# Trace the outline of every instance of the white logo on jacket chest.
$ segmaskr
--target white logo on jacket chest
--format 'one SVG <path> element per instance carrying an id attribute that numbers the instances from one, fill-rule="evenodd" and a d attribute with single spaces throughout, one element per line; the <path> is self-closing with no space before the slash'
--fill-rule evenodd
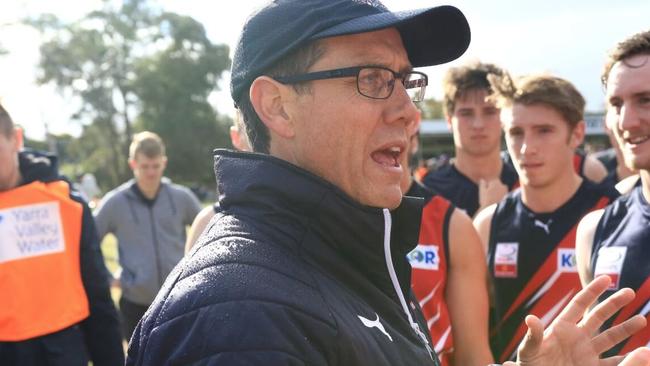
<path id="1" fill-rule="evenodd" d="M 376 320 L 370 320 L 360 315 L 358 315 L 358 317 L 364 325 L 365 326 L 369 328 L 376 328 L 384 334 L 391 342 L 393 341 L 391 336 L 387 333 L 380 321 L 379 318 L 378 314 L 375 313 L 376 316 Z"/>

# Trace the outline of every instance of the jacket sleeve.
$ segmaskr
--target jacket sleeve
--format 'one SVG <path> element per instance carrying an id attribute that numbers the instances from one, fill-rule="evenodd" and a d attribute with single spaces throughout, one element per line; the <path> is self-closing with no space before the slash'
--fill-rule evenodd
<path id="1" fill-rule="evenodd" d="M 122 365 L 124 361 L 124 355 L 117 311 L 111 298 L 106 268 L 99 244 L 99 240 L 91 211 L 83 200 L 73 197 L 77 201 L 83 204 L 82 229 L 80 251 L 80 261 L 82 280 L 89 304 L 90 314 L 81 324 L 86 344 L 92 361 L 95 366 L 103 366 Z"/>
<path id="2" fill-rule="evenodd" d="M 326 346 L 329 342 L 324 339 L 335 339 L 335 332 L 333 328 L 319 320 L 299 311 L 282 305 L 251 301 L 225 303 L 193 311 L 173 320 L 155 326 L 155 332 L 140 321 L 132 338 L 127 357 L 127 365 L 151 366 L 196 364 L 207 365 L 223 365 L 236 366 L 240 365 L 293 366 L 330 366 L 334 345 Z"/>
<path id="3" fill-rule="evenodd" d="M 249 264 L 233 263 L 224 263 L 198 271 L 180 280 L 183 266 L 178 267 L 171 273 L 156 300 L 138 325 L 131 340 L 126 365 L 152 366 L 197 364 L 204 365 L 255 365 L 276 366 L 299 365 L 322 366 L 338 364 L 339 334 L 327 306 L 316 289 L 298 280 L 288 280 L 282 271 Z M 203 261 L 197 260 L 190 263 L 201 266 Z"/>
<path id="4" fill-rule="evenodd" d="M 100 202 L 97 209 L 95 213 L 94 219 L 96 226 L 96 230 L 100 243 L 106 234 L 114 232 L 114 226 L 112 217 L 114 202 L 117 198 L 113 192 L 109 192 Z"/>

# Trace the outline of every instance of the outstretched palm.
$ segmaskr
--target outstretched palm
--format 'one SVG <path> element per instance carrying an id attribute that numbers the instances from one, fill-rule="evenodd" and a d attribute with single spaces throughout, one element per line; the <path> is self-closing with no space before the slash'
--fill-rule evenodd
<path id="1" fill-rule="evenodd" d="M 570 303 L 545 331 L 541 322 L 537 317 L 529 315 L 526 320 L 529 330 L 518 351 L 518 363 L 507 362 L 504 366 L 510 365 L 531 366 L 578 366 L 609 366 L 618 365 L 622 360 L 623 356 L 616 356 L 600 360 L 599 355 L 641 329 L 646 325 L 645 317 L 639 315 L 632 317 L 623 323 L 608 329 L 601 333 L 599 329 L 605 321 L 634 298 L 634 292 L 629 289 L 622 289 L 585 314 L 587 310 L 608 287 L 610 281 L 608 276 L 602 276 L 597 278 L 574 297 Z"/>

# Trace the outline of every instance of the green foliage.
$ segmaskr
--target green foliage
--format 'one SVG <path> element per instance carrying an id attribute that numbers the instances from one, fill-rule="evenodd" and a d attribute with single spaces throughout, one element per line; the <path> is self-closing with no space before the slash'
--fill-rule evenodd
<path id="1" fill-rule="evenodd" d="M 36 150 L 47 151 L 49 148 L 47 142 L 43 141 L 33 140 L 25 136 L 24 141 L 24 147 Z"/>
<path id="2" fill-rule="evenodd" d="M 426 99 L 420 102 L 418 106 L 422 113 L 422 119 L 443 119 L 444 115 L 442 102 L 434 99 Z"/>
<path id="3" fill-rule="evenodd" d="M 179 181 L 213 185 L 211 150 L 217 146 L 228 146 L 229 142 L 227 131 L 228 119 L 218 115 L 208 102 L 208 96 L 216 89 L 223 72 L 229 68 L 228 47 L 224 45 L 213 45 L 207 37 L 203 25 L 190 17 L 162 11 L 143 0 L 126 0 L 117 8 L 112 7 L 113 2 L 104 2 L 104 8 L 87 14 L 82 20 L 66 24 L 50 14 L 25 21 L 41 31 L 46 38 L 41 47 L 38 82 L 42 84 L 54 84 L 65 97 L 82 102 L 79 111 L 70 117 L 86 122 L 81 137 L 68 143 L 66 152 L 73 161 L 77 156 L 83 172 L 94 172 L 103 190 L 116 185 L 131 175 L 126 164 L 131 137 L 135 130 L 146 129 L 159 133 L 168 146 L 169 163 L 166 174 Z"/>
<path id="4" fill-rule="evenodd" d="M 167 47 L 148 58 L 140 60 L 136 65 L 135 71 L 138 77 L 133 86 L 135 93 L 140 96 L 142 111 L 136 127 L 156 132 L 161 135 L 166 142 L 169 159 L 168 167 L 169 177 L 185 183 L 189 177 L 203 184 L 214 186 L 211 152 L 215 147 L 229 146 L 228 127 L 231 123 L 229 119 L 216 115 L 207 101 L 208 96 L 215 88 L 222 72 L 230 66 L 227 46 L 213 46 L 207 38 L 203 26 L 192 18 L 169 13 L 161 15 L 161 31 L 173 40 Z"/>

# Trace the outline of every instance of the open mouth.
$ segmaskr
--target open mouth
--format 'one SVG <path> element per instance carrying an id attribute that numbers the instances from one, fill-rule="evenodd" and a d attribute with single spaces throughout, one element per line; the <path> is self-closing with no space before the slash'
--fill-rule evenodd
<path id="1" fill-rule="evenodd" d="M 650 136 L 646 135 L 641 136 L 627 137 L 624 139 L 627 144 L 632 145 L 638 145 L 645 142 L 650 139 Z"/>
<path id="2" fill-rule="evenodd" d="M 371 155 L 372 159 L 379 164 L 388 167 L 393 167 L 398 168 L 402 165 L 400 164 L 401 156 L 403 152 L 403 148 L 399 146 L 392 146 L 387 148 L 381 149 L 374 151 Z"/>

